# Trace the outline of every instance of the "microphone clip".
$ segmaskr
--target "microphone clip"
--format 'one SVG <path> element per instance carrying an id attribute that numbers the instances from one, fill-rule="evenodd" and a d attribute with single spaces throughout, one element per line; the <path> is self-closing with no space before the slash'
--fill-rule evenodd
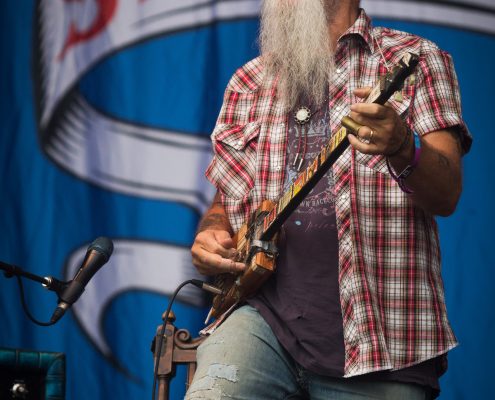
<path id="1" fill-rule="evenodd" d="M 70 283 L 71 281 L 66 282 L 64 281 L 59 280 L 51 276 L 47 276 L 49 277 L 44 277 L 44 281 L 41 285 L 46 289 L 55 292 L 58 296 L 60 298 L 61 293 L 65 290 Z"/>

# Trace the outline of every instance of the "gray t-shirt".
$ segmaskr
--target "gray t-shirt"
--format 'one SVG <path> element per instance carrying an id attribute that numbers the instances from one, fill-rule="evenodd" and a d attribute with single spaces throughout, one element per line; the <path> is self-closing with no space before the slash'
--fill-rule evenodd
<path id="1" fill-rule="evenodd" d="M 248 300 L 252 305 L 258 308 L 274 331 L 278 339 L 296 361 L 310 370 L 327 375 L 342 376 L 344 363 L 344 348 L 341 311 L 338 293 L 338 247 L 332 174 L 330 170 L 320 181 L 285 223 L 279 236 L 279 254 L 276 272 L 255 298 Z M 301 172 L 328 141 L 329 111 L 326 106 L 315 111 L 306 125 L 296 124 L 291 113 L 288 134 L 285 190 L 293 182 L 298 173 L 294 162 L 297 153 L 305 160 Z"/>

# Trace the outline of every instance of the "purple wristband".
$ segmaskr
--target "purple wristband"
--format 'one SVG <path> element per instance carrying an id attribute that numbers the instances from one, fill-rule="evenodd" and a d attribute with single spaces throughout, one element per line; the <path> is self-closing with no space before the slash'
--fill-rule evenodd
<path id="1" fill-rule="evenodd" d="M 401 173 L 397 174 L 393 169 L 387 157 L 386 159 L 387 167 L 392 178 L 397 182 L 399 186 L 402 191 L 408 194 L 412 194 L 413 192 L 405 183 L 405 179 L 410 176 L 418 164 L 421 152 L 421 143 L 419 135 L 415 132 L 413 132 L 414 142 L 414 155 L 412 163 L 405 167 Z"/>

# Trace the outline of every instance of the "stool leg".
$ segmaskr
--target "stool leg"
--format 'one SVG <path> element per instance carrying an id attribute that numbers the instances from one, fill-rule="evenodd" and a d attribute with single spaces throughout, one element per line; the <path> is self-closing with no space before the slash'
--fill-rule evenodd
<path id="1" fill-rule="evenodd" d="M 159 378 L 158 387 L 158 400 L 168 400 L 169 398 L 169 377 L 161 377 Z"/>

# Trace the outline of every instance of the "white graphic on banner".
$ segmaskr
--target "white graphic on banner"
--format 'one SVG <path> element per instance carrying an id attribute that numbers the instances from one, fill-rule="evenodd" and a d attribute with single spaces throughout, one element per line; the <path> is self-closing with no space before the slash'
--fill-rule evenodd
<path id="1" fill-rule="evenodd" d="M 491 34 L 495 34 L 495 2 L 492 0 L 456 0 L 448 2 L 429 1 L 387 0 L 363 0 L 362 5 L 367 11 L 371 15 L 375 17 L 395 19 L 407 21 L 414 21 L 438 24 L 469 30 L 479 31 Z"/>
<path id="2" fill-rule="evenodd" d="M 211 144 L 208 138 L 193 135 L 181 134 L 143 127 L 139 127 L 103 116 L 95 110 L 78 94 L 74 94 L 73 101 L 65 111 L 65 118 L 60 120 L 58 134 L 53 136 L 46 146 L 46 150 L 58 164 L 82 179 L 113 191 L 155 199 L 161 199 L 186 204 L 202 212 L 210 201 L 213 193 L 213 186 L 205 184 L 203 173 L 211 159 Z"/>
<path id="3" fill-rule="evenodd" d="M 107 357 L 112 358 L 112 353 L 103 332 L 103 312 L 117 296 L 127 291 L 140 290 L 168 294 L 173 293 L 179 282 L 194 278 L 202 279 L 192 266 L 190 252 L 188 248 L 160 243 L 132 241 L 128 240 L 113 240 L 114 246 L 114 251 L 108 263 L 99 270 L 95 276 L 88 284 L 84 293 L 74 305 L 73 310 L 76 318 L 85 332 L 101 353 Z M 83 260 L 87 250 L 87 246 L 82 246 L 71 254 L 66 264 L 65 279 L 69 280 L 73 278 Z M 178 294 L 177 300 L 196 306 L 203 306 L 200 290 L 192 285 L 188 285 Z"/>

